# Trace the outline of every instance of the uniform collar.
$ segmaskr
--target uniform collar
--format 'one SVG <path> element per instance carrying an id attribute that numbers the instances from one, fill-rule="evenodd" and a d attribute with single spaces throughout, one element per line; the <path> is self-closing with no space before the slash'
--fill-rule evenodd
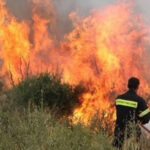
<path id="1" fill-rule="evenodd" d="M 133 93 L 136 94 L 136 91 L 133 89 L 129 89 L 128 91 L 129 93 Z"/>

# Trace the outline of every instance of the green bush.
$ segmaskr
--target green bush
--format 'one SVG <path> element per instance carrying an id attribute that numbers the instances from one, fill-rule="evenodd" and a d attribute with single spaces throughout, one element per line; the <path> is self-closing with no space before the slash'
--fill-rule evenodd
<path id="1" fill-rule="evenodd" d="M 58 114 L 62 115 L 67 114 L 71 114 L 73 109 L 79 102 L 79 95 L 84 92 L 84 90 L 80 85 L 74 86 L 72 86 L 68 84 L 62 83 L 60 77 L 59 77 L 56 75 L 51 75 L 47 73 L 43 74 L 38 75 L 40 76 L 36 76 L 30 77 L 21 82 L 17 85 L 12 88 L 13 89 L 8 92 L 8 98 L 12 100 L 15 106 L 20 107 L 20 106 L 27 107 L 29 103 L 34 104 L 35 104 L 39 107 L 40 106 L 48 107 L 52 109 L 53 108 L 57 109 L 58 113 Z"/>

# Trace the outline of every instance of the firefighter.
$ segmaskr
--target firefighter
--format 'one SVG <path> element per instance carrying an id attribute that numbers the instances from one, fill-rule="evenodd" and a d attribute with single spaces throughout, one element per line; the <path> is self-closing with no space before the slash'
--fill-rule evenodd
<path id="1" fill-rule="evenodd" d="M 117 97 L 115 102 L 116 108 L 116 115 L 117 119 L 116 120 L 116 124 L 114 132 L 114 137 L 113 146 L 117 147 L 117 148 L 121 149 L 123 145 L 124 139 L 127 138 L 131 137 L 132 135 L 133 130 L 131 128 L 131 124 L 136 126 L 136 134 L 137 140 L 140 139 L 140 135 L 141 133 L 140 128 L 138 124 L 145 124 L 149 122 L 150 118 L 150 111 L 147 106 L 145 100 L 141 97 L 137 95 L 137 91 L 140 83 L 139 79 L 134 77 L 131 77 L 128 81 L 128 88 L 129 90 L 125 93 Z"/>

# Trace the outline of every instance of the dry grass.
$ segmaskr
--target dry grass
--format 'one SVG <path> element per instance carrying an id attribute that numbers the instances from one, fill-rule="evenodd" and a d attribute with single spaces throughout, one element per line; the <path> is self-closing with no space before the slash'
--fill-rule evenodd
<path id="1" fill-rule="evenodd" d="M 68 122 L 69 121 L 65 120 L 61 122 L 56 119 L 52 116 L 50 112 L 47 112 L 42 110 L 38 110 L 35 108 L 34 110 L 30 111 L 30 109 L 26 110 L 22 110 L 22 112 L 21 112 L 17 110 L 11 110 L 11 106 L 10 108 L 8 104 L 2 104 L 0 110 L 0 150 L 86 150 L 113 150 L 111 143 L 106 135 L 100 133 L 95 133 L 92 131 L 87 127 L 85 127 L 80 124 L 70 127 Z"/>

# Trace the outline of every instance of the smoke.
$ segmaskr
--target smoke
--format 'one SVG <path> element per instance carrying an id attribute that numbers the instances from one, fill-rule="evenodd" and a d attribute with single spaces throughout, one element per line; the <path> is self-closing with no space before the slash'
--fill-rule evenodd
<path id="1" fill-rule="evenodd" d="M 69 17 L 69 15 L 71 12 L 75 12 L 79 15 L 84 17 L 88 15 L 89 15 L 90 11 L 95 8 L 101 8 L 114 2 L 116 0 L 107 0 L 103 1 L 95 0 L 89 0 L 85 2 L 85 0 L 52 0 L 53 3 L 56 11 L 56 16 L 57 36 L 58 39 L 62 39 L 66 33 L 70 32 L 73 28 L 72 23 Z M 16 19 L 22 20 L 27 19 L 31 19 L 31 5 L 30 1 L 32 0 L 6 0 L 7 4 L 7 6 L 12 14 L 18 18 Z M 42 2 L 43 4 L 43 1 Z"/>
<path id="2" fill-rule="evenodd" d="M 149 25 L 150 23 L 150 11 L 149 7 L 150 5 L 150 1 L 144 0 L 137 0 L 137 4 L 136 2 L 137 6 L 137 8 L 139 12 L 143 14 L 144 19 Z"/>
<path id="3" fill-rule="evenodd" d="M 19 19 L 29 19 L 31 16 L 31 8 L 29 3 L 28 0 L 5 0 L 6 2 L 7 7 L 13 15 L 17 17 Z"/>
<path id="4" fill-rule="evenodd" d="M 71 12 L 73 11 L 77 11 L 80 15 L 83 15 L 88 14 L 89 11 L 94 8 L 98 8 L 103 7 L 107 5 L 111 4 L 117 0 L 107 0 L 103 1 L 95 0 L 89 0 L 85 2 L 85 0 L 52 0 L 52 1 L 54 4 L 57 12 L 61 15 L 67 15 Z M 13 14 L 20 18 L 24 18 L 29 17 L 31 13 L 31 9 L 29 1 L 32 1 L 30 0 L 6 0 L 8 8 L 13 12 Z"/>
<path id="5" fill-rule="evenodd" d="M 88 16 L 92 9 L 99 8 L 101 8 L 115 1 L 113 0 L 107 0 L 103 1 L 95 0 L 86 0 L 86 3 L 85 0 L 54 0 L 54 3 L 56 7 L 56 9 L 58 16 L 58 25 L 59 33 L 61 33 L 61 35 L 65 35 L 64 34 L 69 32 L 73 27 L 71 21 L 68 16 L 71 12 L 75 12 L 80 16 L 84 17 Z"/>
<path id="6" fill-rule="evenodd" d="M 88 16 L 91 11 L 91 10 L 96 8 L 101 9 L 111 4 L 116 3 L 117 0 L 107 0 L 103 1 L 97 0 L 52 0 L 53 3 L 56 11 L 56 21 L 57 35 L 57 39 L 62 39 L 64 36 L 64 34 L 69 33 L 73 28 L 72 22 L 71 21 L 69 17 L 69 14 L 72 12 L 76 12 L 79 16 L 83 16 L 84 17 Z M 23 19 L 31 19 L 31 0 L 6 0 L 7 4 L 7 6 L 13 15 L 15 15 L 18 19 L 22 20 Z M 150 23 L 150 11 L 149 9 L 150 1 L 144 0 L 138 0 L 134 2 L 137 4 L 135 4 L 138 11 L 138 12 L 142 13 L 147 23 Z M 43 0 L 42 3 L 44 2 Z"/>

